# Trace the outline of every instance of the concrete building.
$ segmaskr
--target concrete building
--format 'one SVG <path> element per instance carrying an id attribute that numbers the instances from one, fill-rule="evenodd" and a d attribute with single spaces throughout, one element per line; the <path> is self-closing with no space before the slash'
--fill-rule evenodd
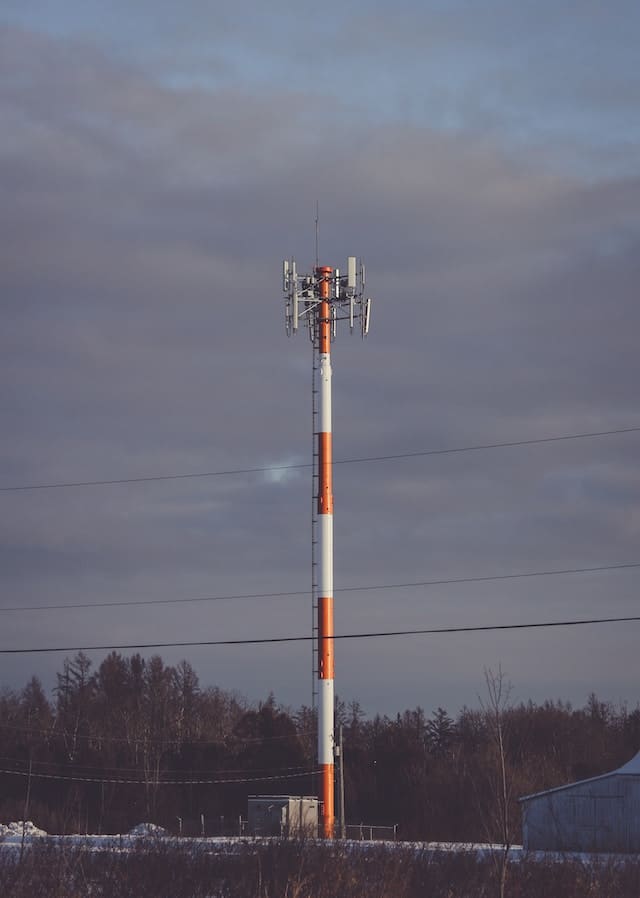
<path id="1" fill-rule="evenodd" d="M 306 837 L 318 837 L 318 813 L 319 803 L 317 797 L 299 796 L 264 796 L 250 796 L 248 800 L 248 834 L 258 836 L 277 836 L 297 838 Z"/>
<path id="2" fill-rule="evenodd" d="M 619 853 L 640 853 L 640 751 L 634 758 L 620 768 L 606 774 L 520 798 L 523 814 L 523 842 L 525 849 L 537 850 Z"/>

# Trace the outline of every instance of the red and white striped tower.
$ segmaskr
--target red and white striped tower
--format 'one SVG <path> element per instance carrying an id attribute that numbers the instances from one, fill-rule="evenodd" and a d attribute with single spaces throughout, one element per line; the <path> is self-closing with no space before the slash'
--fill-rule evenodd
<path id="1" fill-rule="evenodd" d="M 283 288 L 286 298 L 286 327 L 288 335 L 296 332 L 301 319 L 307 323 L 314 349 L 314 366 L 318 369 L 317 472 L 317 534 L 318 556 L 317 609 L 318 765 L 321 771 L 322 833 L 326 839 L 334 836 L 335 781 L 334 777 L 334 628 L 333 585 L 333 501 L 332 452 L 332 373 L 330 347 L 339 320 L 349 320 L 351 332 L 357 319 L 363 338 L 369 332 L 370 300 L 363 297 L 364 265 L 357 267 L 355 257 L 349 257 L 346 277 L 341 278 L 339 271 L 325 266 L 315 266 L 312 275 L 298 275 L 295 260 L 283 262 Z"/>
<path id="2" fill-rule="evenodd" d="M 333 520 L 331 382 L 332 374 L 330 352 L 332 314 L 330 305 L 332 272 L 331 267 L 318 267 L 315 271 L 319 288 L 318 323 L 319 383 L 318 458 L 318 548 L 319 552 L 318 603 L 318 760 L 322 778 L 323 833 L 326 838 L 332 837 L 334 829 L 334 617 L 333 608 Z"/>

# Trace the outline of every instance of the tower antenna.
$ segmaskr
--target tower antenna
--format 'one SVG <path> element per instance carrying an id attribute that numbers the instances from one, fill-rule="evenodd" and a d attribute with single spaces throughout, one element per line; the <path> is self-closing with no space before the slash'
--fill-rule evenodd
<path id="1" fill-rule="evenodd" d="M 315 231 L 315 264 L 316 270 L 319 266 L 319 202 L 317 199 L 316 202 Z"/>
<path id="2" fill-rule="evenodd" d="M 318 264 L 318 204 L 316 204 L 316 264 L 312 273 L 298 275 L 295 259 L 283 261 L 283 290 L 285 297 L 285 322 L 287 334 L 296 333 L 300 321 L 304 321 L 309 330 L 313 347 L 313 368 L 317 373 L 317 413 L 314 378 L 314 462 L 317 457 L 317 475 L 314 479 L 314 525 L 311 530 L 316 532 L 319 563 L 316 588 L 314 575 L 314 603 L 317 595 L 317 645 L 312 656 L 317 659 L 318 729 L 317 760 L 321 773 L 322 833 L 325 838 L 334 837 L 335 811 L 334 755 L 335 751 L 334 724 L 335 710 L 334 683 L 333 524 L 332 417 L 332 387 L 331 342 L 337 331 L 337 321 L 348 321 L 351 332 L 358 320 L 362 337 L 368 334 L 371 300 L 364 296 L 364 265 L 353 257 L 347 257 L 347 276 L 341 276 L 339 270 Z"/>

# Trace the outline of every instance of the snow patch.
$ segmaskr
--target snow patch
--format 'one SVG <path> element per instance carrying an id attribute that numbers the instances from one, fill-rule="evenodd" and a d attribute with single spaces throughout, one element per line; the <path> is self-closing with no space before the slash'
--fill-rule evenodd
<path id="1" fill-rule="evenodd" d="M 23 834 L 28 837 L 47 836 L 47 832 L 39 828 L 31 821 L 16 821 L 6 824 L 0 824 L 0 837 L 22 837 Z"/>
<path id="2" fill-rule="evenodd" d="M 167 835 L 167 831 L 161 826 L 151 823 L 140 823 L 132 828 L 127 834 L 130 836 L 154 836 L 161 837 Z"/>

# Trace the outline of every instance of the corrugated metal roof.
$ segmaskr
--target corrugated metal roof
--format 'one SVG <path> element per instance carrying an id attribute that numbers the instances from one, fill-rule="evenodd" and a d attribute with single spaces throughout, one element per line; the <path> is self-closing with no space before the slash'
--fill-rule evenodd
<path id="1" fill-rule="evenodd" d="M 621 767 L 613 771 L 593 777 L 555 787 L 535 793 L 519 798 L 519 802 L 523 802 L 537 797 L 546 795 L 557 792 L 577 786 L 620 775 L 627 776 L 640 776 L 640 750 L 639 752 L 629 761 Z"/>

